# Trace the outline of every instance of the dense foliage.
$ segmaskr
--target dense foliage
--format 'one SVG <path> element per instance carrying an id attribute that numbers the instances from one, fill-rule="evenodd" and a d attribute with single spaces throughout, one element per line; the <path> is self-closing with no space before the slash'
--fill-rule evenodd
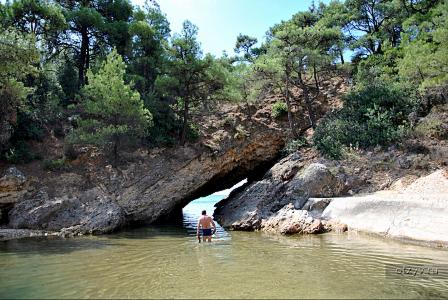
<path id="1" fill-rule="evenodd" d="M 70 143 L 83 143 L 104 146 L 112 145 L 112 149 L 114 156 L 114 161 L 117 161 L 119 148 L 124 142 L 134 138 L 144 137 L 147 130 L 152 124 L 152 116 L 147 108 L 145 108 L 138 92 L 134 91 L 131 86 L 124 82 L 125 69 L 125 65 L 121 57 L 114 49 L 108 56 L 96 74 L 94 74 L 89 70 L 87 73 L 89 80 L 89 84 L 84 86 L 82 90 L 83 101 L 81 103 L 83 114 L 80 119 L 78 128 L 69 136 Z"/>
<path id="2" fill-rule="evenodd" d="M 251 104 L 269 95 L 279 98 L 272 111 L 272 117 L 287 116 L 292 140 L 299 140 L 303 129 L 314 127 L 314 144 L 324 155 L 340 158 L 346 147 L 368 147 L 393 143 L 411 129 L 408 115 L 418 113 L 420 95 L 429 89 L 447 85 L 448 68 L 448 0 L 347 0 L 315 5 L 270 28 L 263 42 L 242 33 L 236 39 L 235 56 L 216 57 L 203 53 L 197 39 L 198 27 L 186 20 L 180 33 L 171 34 L 168 20 L 155 1 L 149 1 L 142 7 L 134 7 L 129 0 L 100 1 L 14 0 L 0 5 L 0 151 L 3 158 L 13 162 L 24 162 L 36 157 L 28 150 L 28 140 L 44 140 L 51 131 L 59 138 L 66 136 L 66 144 L 79 143 L 101 145 L 118 155 L 120 145 L 145 144 L 151 146 L 182 144 L 199 137 L 195 116 L 209 113 L 222 101 L 240 102 L 245 108 L 248 119 L 252 116 Z M 354 86 L 343 100 L 343 107 L 318 121 L 316 105 L 324 81 L 338 76 L 349 73 Z M 68 131 L 63 129 L 68 120 L 73 127 Z"/>
<path id="3" fill-rule="evenodd" d="M 365 29 L 374 27 L 374 31 L 354 40 L 352 47 L 359 46 L 357 56 L 365 57 L 357 62 L 357 71 L 355 75 L 355 87 L 344 98 L 344 107 L 328 115 L 321 121 L 314 135 L 315 146 L 326 155 L 333 158 L 340 158 L 347 147 L 364 148 L 379 145 L 388 145 L 405 137 L 412 128 L 412 116 L 419 114 L 421 94 L 424 90 L 448 85 L 447 72 L 448 53 L 446 49 L 448 1 L 370 1 L 373 15 L 365 13 L 360 15 L 364 21 L 353 28 L 360 30 L 360 25 Z M 364 1 L 347 1 L 348 4 L 362 3 Z"/>
<path id="4" fill-rule="evenodd" d="M 401 86 L 390 82 L 374 82 L 366 85 L 362 85 L 356 88 L 344 97 L 344 107 L 340 110 L 327 115 L 320 123 L 316 130 L 314 137 L 315 144 L 317 148 L 327 155 L 333 158 L 340 158 L 344 147 L 365 148 L 370 146 L 385 145 L 395 141 L 405 134 L 408 123 L 408 115 L 416 108 L 416 101 L 412 91 Z"/>

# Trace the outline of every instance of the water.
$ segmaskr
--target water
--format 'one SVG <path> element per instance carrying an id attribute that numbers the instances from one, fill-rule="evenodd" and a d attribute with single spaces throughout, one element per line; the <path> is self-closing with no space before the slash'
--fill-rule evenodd
<path id="1" fill-rule="evenodd" d="M 214 204 L 222 196 L 210 196 L 191 204 L 184 209 L 184 227 L 146 227 L 111 235 L 70 239 L 36 239 L 12 241 L 0 243 L 0 298 L 386 298 L 448 298 L 448 276 L 432 277 L 406 277 L 385 275 L 385 265 L 389 263 L 439 265 L 448 264 L 448 251 L 403 244 L 398 242 L 363 235 L 349 234 L 331 234 L 289 237 L 243 232 L 227 232 L 218 226 L 217 236 L 212 244 L 198 244 L 195 234 L 196 218 L 204 207 L 211 214 Z"/>

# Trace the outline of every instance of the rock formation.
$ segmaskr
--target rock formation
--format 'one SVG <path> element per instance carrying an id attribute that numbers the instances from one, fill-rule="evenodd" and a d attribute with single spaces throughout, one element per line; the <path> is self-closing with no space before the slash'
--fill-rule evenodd
<path id="1" fill-rule="evenodd" d="M 306 210 L 295 209 L 294 204 L 288 204 L 277 212 L 267 219 L 262 221 L 261 227 L 263 231 L 280 233 L 283 234 L 306 234 L 321 233 L 325 230 L 321 219 L 313 218 L 310 213 Z"/>
<path id="2" fill-rule="evenodd" d="M 5 171 L 3 175 L 0 179 L 0 204 L 12 204 L 16 202 L 20 197 L 23 192 L 24 192 L 27 180 L 24 174 L 15 167 L 11 167 Z"/>
<path id="3" fill-rule="evenodd" d="M 388 190 L 366 195 L 346 198 L 332 198 L 322 214 L 322 219 L 333 220 L 347 224 L 349 229 L 374 233 L 399 239 L 412 240 L 444 246 L 448 246 L 448 171 L 442 169 L 424 177 L 419 178 L 407 186 L 403 187 L 401 182 L 397 185 L 402 187 Z"/>
<path id="4" fill-rule="evenodd" d="M 232 194 L 226 199 L 217 204 L 214 216 L 221 225 L 225 227 L 237 230 L 257 230 L 263 227 L 264 222 L 278 213 L 283 214 L 291 214 L 295 216 L 295 213 L 289 212 L 292 205 L 297 210 L 302 208 L 310 197 L 323 197 L 338 196 L 344 189 L 344 184 L 341 180 L 337 178 L 322 164 L 314 163 L 304 168 L 303 167 L 306 162 L 301 160 L 297 153 L 289 156 L 278 163 L 259 181 L 253 182 L 242 191 Z M 273 228 L 272 221 L 267 223 L 269 228 Z M 306 219 L 309 216 L 304 213 L 302 217 Z M 299 172 L 302 167 L 304 169 Z M 286 209 L 284 205 L 288 205 Z"/>
<path id="5" fill-rule="evenodd" d="M 227 198 L 218 203 L 214 217 L 225 227 L 235 230 L 259 230 L 284 234 L 297 234 L 320 233 L 331 231 L 343 232 L 347 230 L 362 231 L 405 240 L 411 240 L 435 245 L 448 246 L 448 170 L 441 169 L 421 178 L 414 175 L 407 175 L 391 184 L 389 189 L 352 197 L 338 197 L 351 190 L 355 177 L 336 168 L 333 175 L 326 166 L 320 163 L 311 163 L 296 153 L 285 158 L 271 168 L 260 181 L 252 182 L 244 189 L 236 191 Z"/>
<path id="6" fill-rule="evenodd" d="M 0 179 L 0 222 L 4 223 L 7 218 L 6 213 L 24 194 L 28 185 L 27 179 L 22 172 L 21 172 L 15 167 L 9 167 L 4 173 Z"/>
<path id="7" fill-rule="evenodd" d="M 232 116 L 233 120 L 239 121 L 237 132 L 231 129 L 222 131 L 218 120 L 201 141 L 182 147 L 167 149 L 156 149 L 132 154 L 128 164 L 115 168 L 98 164 L 99 159 L 94 152 L 84 154 L 84 159 L 78 168 L 74 168 L 70 171 L 42 174 L 20 198 L 8 214 L 8 228 L 59 231 L 65 235 L 89 233 L 104 233 L 113 231 L 123 226 L 136 223 L 153 223 L 168 217 L 173 218 L 189 201 L 222 189 L 228 188 L 245 178 L 253 176 L 258 173 L 264 173 L 275 161 L 284 144 L 285 133 L 278 127 L 271 125 L 269 121 L 261 116 L 244 122 L 237 116 Z"/>

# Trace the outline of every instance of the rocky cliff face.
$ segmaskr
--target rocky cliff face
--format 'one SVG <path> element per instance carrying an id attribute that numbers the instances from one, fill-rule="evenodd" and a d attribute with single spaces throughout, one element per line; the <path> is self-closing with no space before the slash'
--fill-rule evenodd
<path id="1" fill-rule="evenodd" d="M 235 122 L 230 129 L 223 126 L 222 116 L 215 116 L 201 141 L 184 147 L 139 151 L 127 155 L 128 163 L 116 168 L 99 163 L 102 156 L 94 151 L 88 151 L 77 161 L 73 161 L 71 171 L 59 172 L 44 172 L 29 182 L 29 187 L 16 198 L 17 202 L 8 213 L 8 228 L 59 231 L 64 234 L 101 233 L 111 232 L 125 225 L 136 223 L 152 223 L 179 213 L 188 202 L 198 197 L 207 195 L 221 189 L 228 188 L 245 178 L 264 173 L 275 161 L 285 142 L 285 132 L 269 120 L 270 115 L 254 117 L 250 120 L 244 119 L 244 114 L 233 111 L 230 117 Z"/>
<path id="2" fill-rule="evenodd" d="M 23 173 L 16 168 L 12 167 L 6 170 L 3 175 L 0 179 L 0 222 L 3 223 L 7 219 L 6 212 L 23 196 L 26 191 L 27 185 L 27 180 Z"/>

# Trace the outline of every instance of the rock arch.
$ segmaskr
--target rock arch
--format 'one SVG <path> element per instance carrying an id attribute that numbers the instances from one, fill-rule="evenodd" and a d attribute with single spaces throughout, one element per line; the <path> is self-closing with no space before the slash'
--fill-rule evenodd
<path id="1" fill-rule="evenodd" d="M 9 227 L 19 229 L 38 229 L 52 231 L 61 231 L 65 234 L 88 233 L 104 233 L 113 231 L 127 225 L 144 223 L 150 224 L 173 215 L 194 199 L 230 187 L 245 178 L 253 179 L 264 174 L 276 161 L 285 141 L 284 131 L 260 120 L 253 120 L 243 135 L 238 135 L 229 130 L 217 130 L 197 143 L 182 147 L 167 149 L 156 149 L 140 155 L 134 162 L 116 169 L 109 166 L 94 167 L 83 172 L 67 172 L 42 178 L 34 184 L 32 189 L 25 194 L 9 213 Z"/>

